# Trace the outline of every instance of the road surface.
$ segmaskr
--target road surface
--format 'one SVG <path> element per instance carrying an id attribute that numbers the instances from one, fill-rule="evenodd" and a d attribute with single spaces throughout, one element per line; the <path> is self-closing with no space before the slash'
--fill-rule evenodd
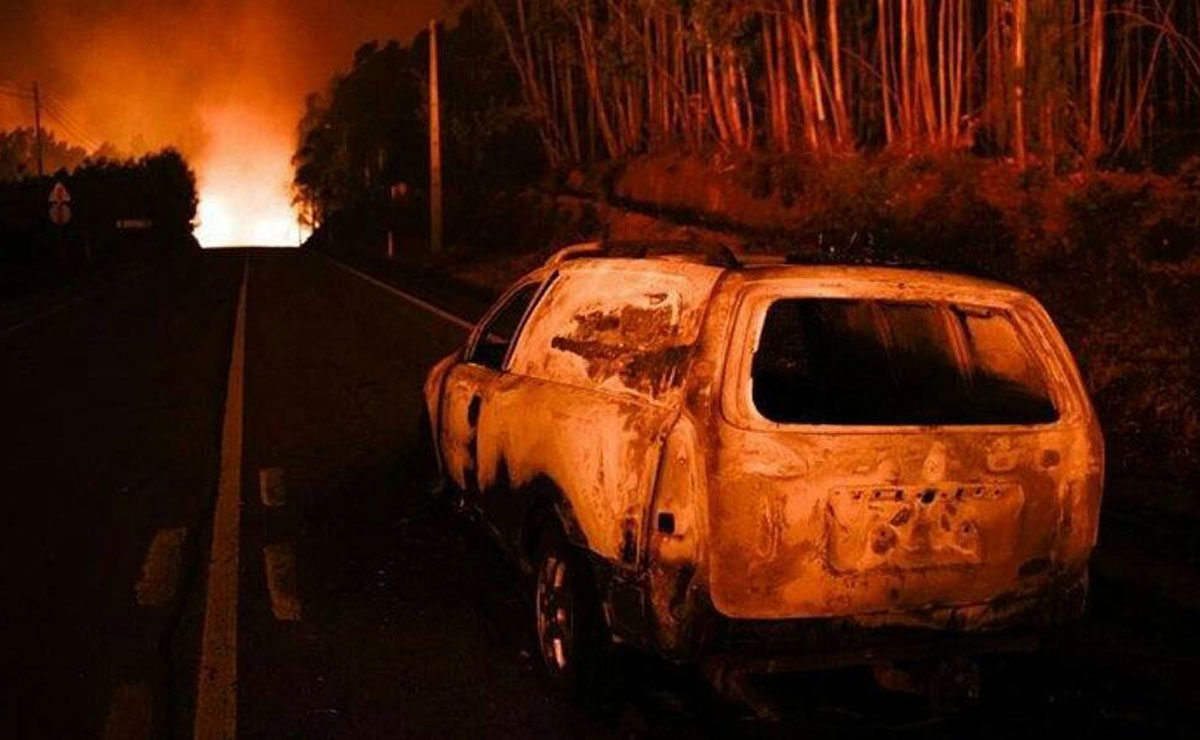
<path id="1" fill-rule="evenodd" d="M 1 651 L 0 737 L 155 737 L 326 738 L 501 736 L 629 737 L 652 734 L 869 735 L 885 731 L 907 737 L 1015 734 L 1029 732 L 1184 735 L 1195 714 L 1200 656 L 1193 614 L 1147 591 L 1096 578 L 1090 618 L 1040 655 L 991 667 L 982 705 L 934 716 L 923 700 L 881 694 L 859 675 L 819 676 L 769 682 L 761 688 L 783 709 L 783 720 L 761 723 L 714 699 L 696 674 L 634 655 L 622 655 L 614 687 L 597 702 L 582 706 L 552 692 L 535 669 L 521 582 L 482 539 L 425 501 L 430 462 L 417 441 L 421 381 L 430 365 L 456 347 L 483 305 L 469 297 L 422 285 L 422 304 L 315 253 L 238 249 L 171 258 L 18 315 L 8 312 L 0 329 L 0 404 L 5 420 L 0 472 L 6 514 L 0 519 Z"/>

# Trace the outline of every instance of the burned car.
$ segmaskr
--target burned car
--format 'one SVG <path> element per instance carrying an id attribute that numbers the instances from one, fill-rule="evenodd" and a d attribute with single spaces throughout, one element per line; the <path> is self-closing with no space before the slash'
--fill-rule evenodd
<path id="1" fill-rule="evenodd" d="M 572 684 L 590 672 L 605 644 L 617 641 L 706 667 L 712 676 L 850 666 L 895 667 L 914 661 L 1029 648 L 1043 631 L 1082 614 L 1090 554 L 1096 541 L 1103 475 L 1102 435 L 1074 361 L 1046 312 L 1032 297 L 1010 286 L 958 275 L 880 267 L 812 265 L 597 244 L 566 249 L 507 291 L 458 352 L 433 368 L 424 389 L 440 469 L 457 508 L 483 523 L 528 574 L 541 654 L 552 677 Z"/>

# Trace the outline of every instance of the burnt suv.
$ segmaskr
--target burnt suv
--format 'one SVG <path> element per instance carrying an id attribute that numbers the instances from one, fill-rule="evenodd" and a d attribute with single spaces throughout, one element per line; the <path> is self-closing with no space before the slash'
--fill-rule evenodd
<path id="1" fill-rule="evenodd" d="M 932 271 L 760 262 L 594 244 L 568 248 L 510 288 L 471 334 L 465 347 L 433 368 L 424 387 L 438 463 L 457 507 L 482 523 L 528 572 L 541 654 L 552 677 L 572 683 L 590 670 L 606 643 L 624 642 L 723 674 L 856 665 L 897 666 L 911 660 L 1028 648 L 1045 629 L 1077 617 L 1083 609 L 1089 556 L 1096 541 L 1103 475 L 1102 435 L 1074 361 L 1046 311 L 1028 294 L 1002 284 Z"/>

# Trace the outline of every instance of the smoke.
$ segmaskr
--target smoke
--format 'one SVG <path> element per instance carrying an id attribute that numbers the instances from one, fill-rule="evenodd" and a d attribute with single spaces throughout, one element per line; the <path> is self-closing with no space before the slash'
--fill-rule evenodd
<path id="1" fill-rule="evenodd" d="M 395 39 L 406 42 L 434 16 L 447 16 L 448 0 L 173 0 L 0 0 L 0 83 L 40 84 L 50 103 L 44 124 L 60 137 L 78 143 L 110 142 L 129 155 L 173 145 L 182 151 L 196 167 L 201 191 L 201 242 L 216 244 L 246 240 L 295 243 L 296 234 L 287 195 L 291 156 L 306 93 L 322 89 L 334 72 L 349 66 L 354 50 L 365 41 Z M 29 105 L 21 101 L 0 98 L 0 127 L 30 124 Z"/>

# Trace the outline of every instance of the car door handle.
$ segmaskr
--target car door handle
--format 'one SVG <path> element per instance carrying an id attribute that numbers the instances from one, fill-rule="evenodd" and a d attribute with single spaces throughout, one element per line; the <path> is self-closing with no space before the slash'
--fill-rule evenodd
<path id="1" fill-rule="evenodd" d="M 468 424 L 472 427 L 476 426 L 478 422 L 481 408 L 482 398 L 477 392 L 470 400 L 467 411 L 467 418 Z"/>

